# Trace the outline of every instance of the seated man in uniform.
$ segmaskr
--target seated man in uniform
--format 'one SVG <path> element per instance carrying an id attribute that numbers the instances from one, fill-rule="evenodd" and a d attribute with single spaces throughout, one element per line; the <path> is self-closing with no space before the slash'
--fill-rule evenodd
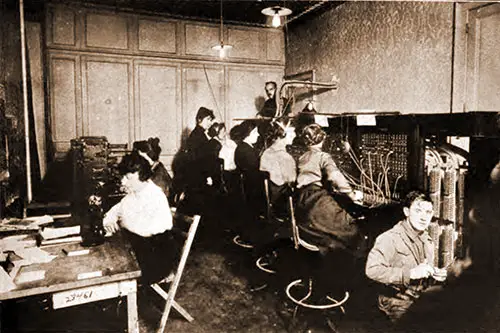
<path id="1" fill-rule="evenodd" d="M 407 195 L 405 205 L 403 209 L 406 218 L 391 229 L 379 235 L 368 256 L 365 273 L 369 278 L 387 286 L 386 291 L 378 296 L 378 307 L 383 312 L 394 322 L 401 318 L 415 301 L 427 287 L 429 278 L 439 281 L 444 281 L 447 276 L 447 270 L 433 267 L 434 253 L 432 241 L 427 230 L 433 216 L 433 207 L 429 197 L 421 192 L 413 191 Z"/>

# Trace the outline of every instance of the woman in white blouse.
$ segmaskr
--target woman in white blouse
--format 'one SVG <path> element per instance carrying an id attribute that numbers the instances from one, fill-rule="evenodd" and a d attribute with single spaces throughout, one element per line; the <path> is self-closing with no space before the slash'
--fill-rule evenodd
<path id="1" fill-rule="evenodd" d="M 172 216 L 167 198 L 162 190 L 150 180 L 152 173 L 150 165 L 146 159 L 134 152 L 123 157 L 119 165 L 119 171 L 122 176 L 122 185 L 128 194 L 105 214 L 103 224 L 107 234 L 112 234 L 121 229 L 128 236 L 142 271 L 142 282 L 149 284 L 159 281 L 170 273 L 177 251 L 170 231 L 172 227 Z"/>

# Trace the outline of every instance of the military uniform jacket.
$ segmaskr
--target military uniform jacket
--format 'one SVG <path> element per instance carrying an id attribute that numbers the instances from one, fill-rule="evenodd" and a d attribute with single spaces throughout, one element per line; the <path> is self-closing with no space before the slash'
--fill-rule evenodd
<path id="1" fill-rule="evenodd" d="M 404 313 L 419 296 L 426 286 L 425 281 L 419 280 L 414 280 L 410 281 L 410 270 L 420 264 L 425 263 L 433 265 L 434 254 L 432 241 L 429 235 L 426 231 L 420 234 L 412 228 L 409 222 L 405 220 L 400 222 L 391 229 L 382 234 L 377 238 L 374 246 L 368 256 L 366 267 L 366 275 L 371 279 L 391 287 L 386 290 L 386 292 L 379 296 L 379 308 L 387 314 L 392 319 L 397 319 Z"/>

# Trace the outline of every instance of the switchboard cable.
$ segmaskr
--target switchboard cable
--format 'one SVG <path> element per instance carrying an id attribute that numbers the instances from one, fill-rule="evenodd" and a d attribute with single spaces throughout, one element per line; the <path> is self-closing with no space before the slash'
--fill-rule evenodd
<path id="1" fill-rule="evenodd" d="M 428 157 L 431 159 L 435 166 L 439 166 L 440 167 L 444 165 L 444 162 L 441 156 L 437 151 L 435 147 L 431 146 L 427 146 L 426 149 L 426 154 L 427 152 L 430 156 Z"/>
<path id="2" fill-rule="evenodd" d="M 362 179 L 360 183 L 350 175 L 346 175 L 346 178 L 352 187 L 359 190 L 363 192 L 366 202 L 371 202 L 375 204 L 381 203 L 385 203 L 385 199 L 378 195 L 371 192 L 371 188 L 365 185 L 363 180 Z M 368 198 L 373 198 L 377 199 L 374 203 L 374 200 L 368 200 Z"/>
<path id="3" fill-rule="evenodd" d="M 382 195 L 383 198 L 384 194 L 381 188 L 374 182 L 373 177 L 370 177 L 362 166 L 363 164 L 363 160 L 358 160 L 354 153 L 350 150 L 348 153 L 355 165 L 358 169 L 360 173 L 360 178 L 361 188 L 365 190 L 366 190 L 367 194 L 371 194 L 375 197 Z M 365 181 L 365 180 L 368 181 L 368 186 Z"/>
<path id="4" fill-rule="evenodd" d="M 391 198 L 391 194 L 388 177 L 390 167 L 388 167 L 389 157 L 393 152 L 391 149 L 387 154 L 385 158 L 385 163 L 382 155 L 380 155 L 380 164 L 382 169 L 383 175 L 383 186 L 385 190 L 385 195 L 387 198 Z"/>
<path id="5" fill-rule="evenodd" d="M 440 163 L 433 152 L 432 153 L 431 149 L 427 148 L 425 152 L 425 166 L 427 170 L 427 173 L 429 173 L 432 168 L 436 167 L 440 167 Z"/>
<path id="6" fill-rule="evenodd" d="M 384 174 L 385 178 L 385 185 L 386 193 L 386 197 L 391 198 L 391 194 L 390 187 L 389 183 L 388 174 L 390 170 L 390 166 L 389 168 L 387 168 Z"/>
<path id="7" fill-rule="evenodd" d="M 379 155 L 378 161 L 380 164 L 380 168 L 382 171 L 378 173 L 377 179 L 374 179 L 374 167 L 371 155 L 377 155 L 379 154 L 369 152 L 367 159 L 358 159 L 352 149 L 348 149 L 347 152 L 351 160 L 360 173 L 359 180 L 345 172 L 343 172 L 346 178 L 353 188 L 360 189 L 365 195 L 365 201 L 370 201 L 373 205 L 388 203 L 396 194 L 398 182 L 404 175 L 398 175 L 391 194 L 391 190 L 389 180 L 389 171 L 390 173 L 389 160 L 392 153 L 394 152 L 390 149 L 385 155 Z M 367 163 L 368 167 L 364 167 Z"/>
<path id="8" fill-rule="evenodd" d="M 395 181 L 394 185 L 393 192 L 392 196 L 395 197 L 397 192 L 397 188 L 398 182 L 403 176 L 404 175 L 398 175 L 398 176 Z"/>
<path id="9" fill-rule="evenodd" d="M 374 191 L 373 184 L 374 186 L 373 177 L 373 173 L 371 161 L 371 153 L 369 150 L 368 155 L 368 162 L 369 172 L 372 188 L 373 193 Z"/>

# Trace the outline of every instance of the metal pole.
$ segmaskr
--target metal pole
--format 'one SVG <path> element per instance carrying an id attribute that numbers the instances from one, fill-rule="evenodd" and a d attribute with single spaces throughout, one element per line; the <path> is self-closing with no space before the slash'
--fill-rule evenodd
<path id="1" fill-rule="evenodd" d="M 30 152 L 29 124 L 28 102 L 27 79 L 27 70 L 26 47 L 25 27 L 24 14 L 24 0 L 19 0 L 20 20 L 21 51 L 22 75 L 23 100 L 24 116 L 25 140 L 26 173 L 27 187 L 27 202 L 30 203 L 32 199 L 31 167 Z"/>

